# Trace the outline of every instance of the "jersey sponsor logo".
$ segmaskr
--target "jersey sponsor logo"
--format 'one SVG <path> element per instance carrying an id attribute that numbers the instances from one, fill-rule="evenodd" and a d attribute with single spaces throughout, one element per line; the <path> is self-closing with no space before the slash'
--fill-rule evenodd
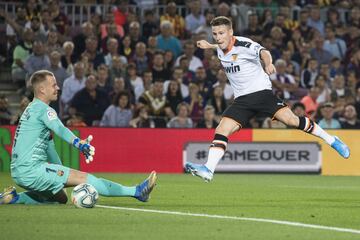
<path id="1" fill-rule="evenodd" d="M 224 67 L 226 73 L 235 73 L 240 71 L 240 66 L 238 65 L 231 65 L 233 66 Z"/>
<path id="2" fill-rule="evenodd" d="M 54 120 L 57 118 L 57 115 L 55 111 L 53 110 L 49 110 L 48 109 L 47 114 L 49 121 Z"/>

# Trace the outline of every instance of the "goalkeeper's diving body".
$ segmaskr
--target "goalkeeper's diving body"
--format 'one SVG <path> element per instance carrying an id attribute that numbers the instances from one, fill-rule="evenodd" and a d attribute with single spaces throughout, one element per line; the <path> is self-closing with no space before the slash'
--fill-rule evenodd
<path id="1" fill-rule="evenodd" d="M 147 179 L 137 186 L 129 187 L 104 179 L 98 178 L 93 175 L 63 166 L 55 150 L 54 143 L 51 136 L 51 130 L 63 139 L 77 148 L 84 154 L 87 162 L 92 161 L 95 153 L 95 148 L 90 145 L 91 136 L 84 140 L 80 140 L 67 128 L 62 123 L 59 119 L 55 111 L 49 106 L 50 102 L 57 100 L 59 87 L 54 76 L 51 72 L 45 70 L 41 70 L 36 72 L 32 75 L 30 80 L 34 91 L 34 99 L 21 116 L 20 121 L 16 130 L 13 145 L 11 165 L 11 175 L 16 184 L 28 191 L 17 193 L 15 187 L 8 187 L 0 195 L 0 204 L 27 204 L 66 203 L 68 199 L 64 188 L 68 187 L 72 187 L 82 183 L 88 183 L 94 186 L 100 195 L 105 196 L 118 196 L 133 197 L 144 202 L 148 201 L 150 193 L 155 185 L 156 179 L 156 173 L 153 171 Z"/>
<path id="2" fill-rule="evenodd" d="M 250 119 L 258 114 L 271 117 L 287 125 L 318 137 L 322 139 L 339 153 L 343 158 L 349 158 L 350 154 L 350 150 L 346 144 L 341 141 L 338 137 L 330 135 L 311 119 L 307 117 L 297 117 L 286 104 L 272 93 L 272 85 L 268 75 L 275 73 L 276 69 L 272 63 L 271 53 L 259 44 L 247 38 L 238 36 L 233 36 L 232 22 L 229 18 L 222 16 L 218 16 L 211 21 L 212 33 L 215 44 L 211 44 L 205 40 L 201 40 L 196 43 L 198 47 L 204 49 L 216 49 L 218 57 L 225 71 L 226 75 L 229 80 L 235 96 L 233 103 L 224 111 L 222 118 L 215 131 L 215 135 L 209 150 L 208 159 L 205 165 L 201 165 L 188 162 L 185 165 L 186 170 L 194 175 L 203 179 L 208 182 L 212 180 L 216 166 L 224 155 L 228 142 L 228 137 L 241 129 Z"/>

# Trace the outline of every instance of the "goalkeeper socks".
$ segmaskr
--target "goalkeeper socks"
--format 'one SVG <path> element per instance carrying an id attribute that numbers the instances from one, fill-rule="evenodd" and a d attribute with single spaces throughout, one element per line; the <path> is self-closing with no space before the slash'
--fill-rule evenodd
<path id="1" fill-rule="evenodd" d="M 326 131 L 323 130 L 320 126 L 310 119 L 306 117 L 299 117 L 299 124 L 298 129 L 304 130 L 303 131 L 321 138 L 328 144 L 331 145 L 335 140 L 334 136 L 329 135 Z"/>
<path id="2" fill-rule="evenodd" d="M 103 196 L 109 196 L 107 197 L 116 196 L 135 196 L 136 188 L 137 187 L 127 187 L 122 185 L 102 178 L 98 178 L 93 175 L 89 174 L 87 174 L 87 183 L 88 183 L 95 187 L 99 194 Z"/>
<path id="3" fill-rule="evenodd" d="M 226 136 L 219 134 L 215 134 L 214 140 L 210 146 L 207 163 L 204 165 L 213 173 L 218 163 L 223 156 L 227 147 L 228 139 Z"/>

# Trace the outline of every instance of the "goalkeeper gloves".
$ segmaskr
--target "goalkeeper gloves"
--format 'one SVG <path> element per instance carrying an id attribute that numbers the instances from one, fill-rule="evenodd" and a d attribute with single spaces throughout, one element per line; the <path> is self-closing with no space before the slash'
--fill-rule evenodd
<path id="1" fill-rule="evenodd" d="M 92 135 L 89 135 L 86 139 L 82 140 L 78 138 L 75 138 L 73 141 L 73 146 L 74 146 L 80 150 L 84 155 L 85 156 L 85 160 L 87 164 L 93 161 L 93 157 L 95 153 L 95 147 L 94 147 L 89 143 L 91 142 L 93 138 Z"/>

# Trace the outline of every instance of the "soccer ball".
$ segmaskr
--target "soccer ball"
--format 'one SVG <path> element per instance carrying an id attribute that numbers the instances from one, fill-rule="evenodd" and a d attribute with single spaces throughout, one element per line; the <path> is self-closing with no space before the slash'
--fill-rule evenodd
<path id="1" fill-rule="evenodd" d="M 98 193 L 95 188 L 91 185 L 87 183 L 83 183 L 78 185 L 73 189 L 71 196 L 72 203 L 77 207 L 80 208 L 90 208 L 94 207 L 98 199 Z"/>

